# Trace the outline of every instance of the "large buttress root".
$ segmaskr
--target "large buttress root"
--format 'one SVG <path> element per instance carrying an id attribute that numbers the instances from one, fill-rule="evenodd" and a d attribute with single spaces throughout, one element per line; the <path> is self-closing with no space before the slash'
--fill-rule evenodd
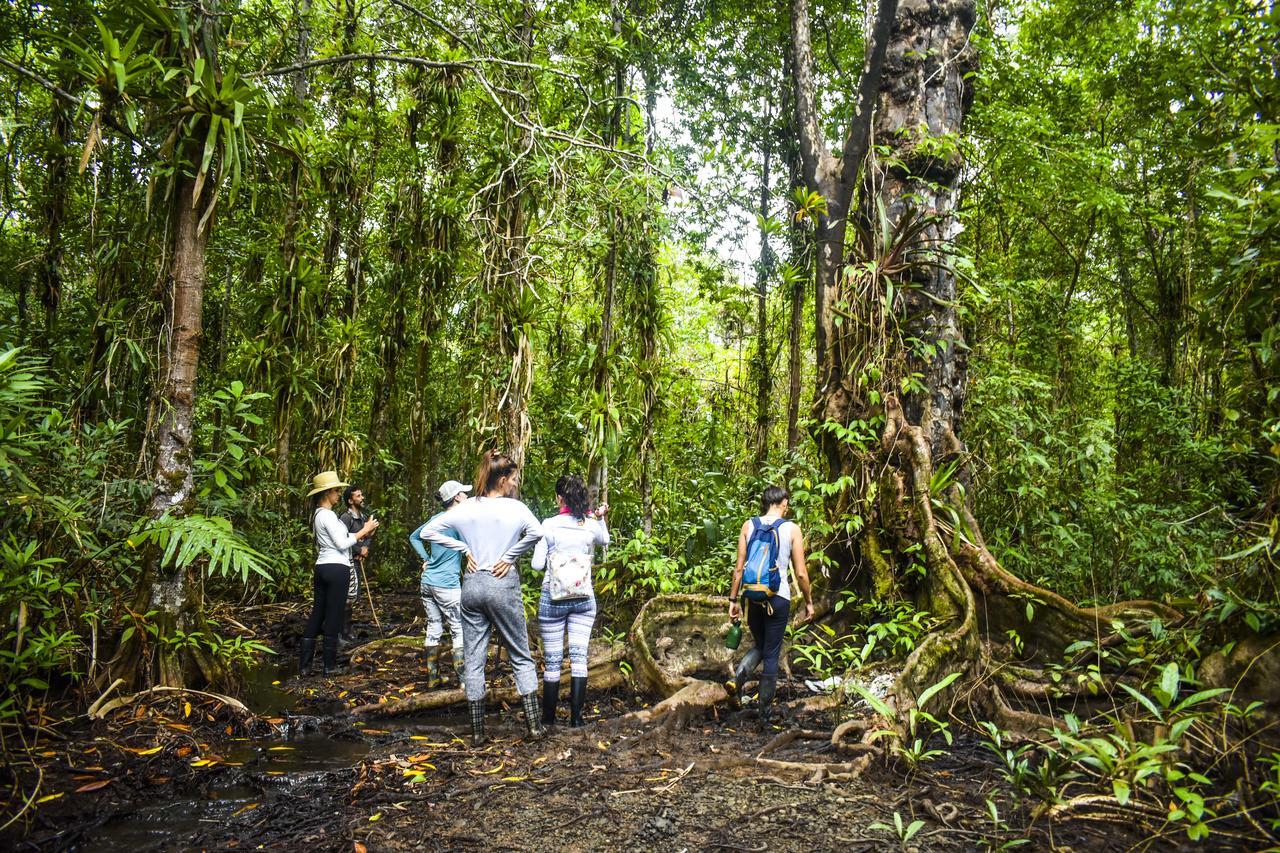
<path id="1" fill-rule="evenodd" d="M 881 518 L 896 541 L 921 543 L 928 573 L 917 594 L 917 606 L 945 620 L 941 627 L 928 635 L 908 658 L 890 694 L 900 723 L 921 693 L 953 672 L 963 674 L 941 698 L 957 694 L 979 675 L 1000 667 L 989 655 L 993 644 L 1003 642 L 1008 631 L 1015 631 L 1023 643 L 1021 658 L 1040 663 L 1062 660 L 1063 651 L 1078 639 L 1091 638 L 1102 644 L 1115 633 L 1114 622 L 1130 624 L 1158 617 L 1168 622 L 1180 617 L 1175 610 L 1157 602 L 1131 601 L 1094 608 L 1079 607 L 1058 594 L 1022 580 L 1005 570 L 986 546 L 977 523 L 966 507 L 963 492 L 953 484 L 943 496 L 930 494 L 934 463 L 925 427 L 909 423 L 896 399 L 886 399 L 882 450 L 899 486 L 881 497 Z M 997 678 L 990 688 L 976 697 L 988 712 L 1021 728 L 1053 719 L 1017 709 L 1017 691 L 1003 691 Z M 933 513 L 935 499 L 949 502 L 963 522 L 961 531 L 943 523 Z"/>

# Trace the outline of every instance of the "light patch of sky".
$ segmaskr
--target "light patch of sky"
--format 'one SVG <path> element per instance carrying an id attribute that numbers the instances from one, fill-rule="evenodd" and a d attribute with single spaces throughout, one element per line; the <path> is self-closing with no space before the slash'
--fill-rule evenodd
<path id="1" fill-rule="evenodd" d="M 694 208 L 692 196 L 701 196 L 703 201 L 713 201 L 707 206 L 714 209 L 718 203 L 718 218 L 712 223 L 706 249 L 718 257 L 745 282 L 754 276 L 754 269 L 760 258 L 761 245 L 755 211 L 744 206 L 731 194 L 722 193 L 716 185 L 724 183 L 723 161 L 714 157 L 699 157 L 694 171 L 695 185 L 676 187 L 677 196 L 671 202 L 675 216 L 682 208 L 692 214 Z M 672 150 L 681 150 L 693 153 L 705 153 L 705 146 L 695 141 L 688 132 L 687 123 L 675 102 L 668 94 L 661 94 L 654 109 L 658 141 Z M 754 184 L 758 182 L 754 169 L 736 168 L 736 178 L 746 183 Z"/>

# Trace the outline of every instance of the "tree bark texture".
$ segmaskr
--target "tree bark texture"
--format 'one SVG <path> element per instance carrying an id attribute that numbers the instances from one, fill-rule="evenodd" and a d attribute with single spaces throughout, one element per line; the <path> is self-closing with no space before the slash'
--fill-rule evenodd
<path id="1" fill-rule="evenodd" d="M 768 319 L 768 287 L 775 265 L 769 238 L 770 193 L 772 157 L 774 148 L 773 105 L 771 100 L 767 111 L 762 155 L 758 209 L 760 229 L 761 254 L 757 267 L 756 290 L 756 349 L 753 370 L 756 380 L 754 469 L 761 470 L 768 457 L 770 432 L 772 423 L 772 360 L 769 350 Z"/>
<path id="2" fill-rule="evenodd" d="M 874 141 L 888 148 L 889 157 L 872 156 L 867 173 L 868 190 L 862 212 L 867 223 L 877 222 L 876 199 L 890 223 L 901 222 L 915 210 L 928 218 L 928 224 L 912 237 L 922 253 L 939 252 L 960 230 L 954 215 L 961 165 L 958 141 L 972 98 L 972 86 L 965 75 L 975 67 L 976 57 L 968 42 L 975 15 L 972 0 L 902 0 L 887 51 L 874 121 Z M 947 264 L 909 264 L 904 283 L 902 335 L 906 341 L 905 375 L 918 376 L 924 389 L 904 395 L 903 406 L 906 419 L 925 428 L 932 454 L 939 459 L 946 450 L 946 432 L 960 436 L 967 371 L 966 349 L 958 318 L 955 275 Z M 942 156 L 930 140 L 951 140 Z"/>

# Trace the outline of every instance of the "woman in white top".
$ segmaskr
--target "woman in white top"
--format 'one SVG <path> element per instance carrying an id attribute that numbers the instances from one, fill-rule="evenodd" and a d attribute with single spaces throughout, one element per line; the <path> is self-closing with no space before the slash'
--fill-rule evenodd
<path id="1" fill-rule="evenodd" d="M 521 696 L 530 738 L 540 737 L 543 733 L 538 705 L 536 667 L 530 652 L 518 569 L 514 571 L 516 561 L 542 538 L 541 526 L 525 505 L 514 497 L 518 490 L 519 472 L 513 459 L 493 450 L 485 453 L 473 482 L 480 496 L 430 521 L 418 534 L 430 543 L 464 553 L 466 568 L 462 583 L 461 606 L 465 675 L 463 680 L 472 727 L 473 745 L 480 745 L 487 740 L 484 727 L 485 693 L 485 668 L 489 638 L 494 629 L 508 651 L 517 690 Z"/>
<path id="2" fill-rule="evenodd" d="M 338 637 L 345 611 L 347 591 L 352 568 L 351 551 L 357 540 L 368 537 L 380 524 L 371 518 L 357 531 L 351 532 L 331 508 L 340 501 L 341 492 L 348 484 L 339 481 L 335 471 L 326 471 L 313 478 L 313 489 L 307 494 L 311 501 L 311 524 L 316 543 L 317 553 L 313 577 L 313 609 L 304 629 L 299 649 L 299 675 L 308 675 L 314 657 L 317 635 L 323 630 L 325 640 L 323 652 L 323 668 L 326 675 L 337 673 Z"/>
<path id="3" fill-rule="evenodd" d="M 603 519 L 607 505 L 592 513 L 588 513 L 589 493 L 580 477 L 570 475 L 561 477 L 555 487 L 560 509 L 558 514 L 542 521 L 543 538 L 535 548 L 532 563 L 534 571 L 546 569 L 539 606 L 538 616 L 544 656 L 543 725 L 554 725 L 561 680 L 566 631 L 571 669 L 570 706 L 570 727 L 584 726 L 582 711 L 585 701 L 588 671 L 588 647 L 597 609 L 593 590 L 590 585 L 590 569 L 596 546 L 608 546 L 610 537 Z M 568 572 L 585 573 L 585 585 L 573 591 L 580 594 L 558 600 L 552 596 L 566 591 L 553 588 L 553 573 L 562 568 Z"/>
<path id="4" fill-rule="evenodd" d="M 759 685 L 759 707 L 761 719 L 766 725 L 770 720 L 772 702 L 776 691 L 777 675 L 782 643 L 790 611 L 792 594 L 790 578 L 792 570 L 805 600 L 805 611 L 799 622 L 812 620 L 814 613 L 802 532 L 796 524 L 784 519 L 789 510 L 789 493 L 778 485 L 764 489 L 761 500 L 761 515 L 744 521 L 738 542 L 736 566 L 730 590 L 729 617 L 736 620 L 741 612 L 738 597 L 744 586 L 743 582 L 749 542 L 757 530 L 772 531 L 777 544 L 774 566 L 778 572 L 778 587 L 769 594 L 765 585 L 748 583 L 747 621 L 755 644 L 736 669 L 734 682 L 729 687 L 735 700 L 739 697 L 747 677 L 763 661 L 763 670 Z"/>

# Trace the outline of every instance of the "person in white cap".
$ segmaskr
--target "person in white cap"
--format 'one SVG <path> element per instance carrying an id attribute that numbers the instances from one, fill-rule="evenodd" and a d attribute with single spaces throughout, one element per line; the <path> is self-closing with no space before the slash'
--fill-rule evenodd
<path id="1" fill-rule="evenodd" d="M 465 502 L 472 487 L 449 479 L 438 488 L 437 496 L 443 508 L 409 536 L 410 545 L 422 560 L 420 592 L 427 619 L 425 651 L 428 674 L 428 690 L 446 683 L 440 674 L 440 643 L 447 623 L 452 645 L 452 656 L 456 676 L 461 686 L 464 669 L 464 648 L 461 617 L 461 585 L 462 553 L 443 547 L 432 547 L 429 553 L 421 533 L 426 526 Z M 457 535 L 452 528 L 446 527 L 446 533 Z"/>
<path id="2" fill-rule="evenodd" d="M 299 675 L 308 675 L 314 656 L 317 637 L 322 630 L 325 639 L 322 658 L 325 675 L 337 673 L 338 637 L 346 604 L 347 590 L 352 569 L 351 552 L 357 541 L 370 535 L 380 524 L 372 517 L 356 532 L 349 531 L 332 509 L 341 499 L 341 492 L 348 484 L 340 481 L 335 471 L 325 471 L 313 478 L 313 488 L 308 494 L 311 506 L 311 525 L 316 544 L 317 554 L 313 577 L 313 609 L 304 629 L 299 649 Z"/>

